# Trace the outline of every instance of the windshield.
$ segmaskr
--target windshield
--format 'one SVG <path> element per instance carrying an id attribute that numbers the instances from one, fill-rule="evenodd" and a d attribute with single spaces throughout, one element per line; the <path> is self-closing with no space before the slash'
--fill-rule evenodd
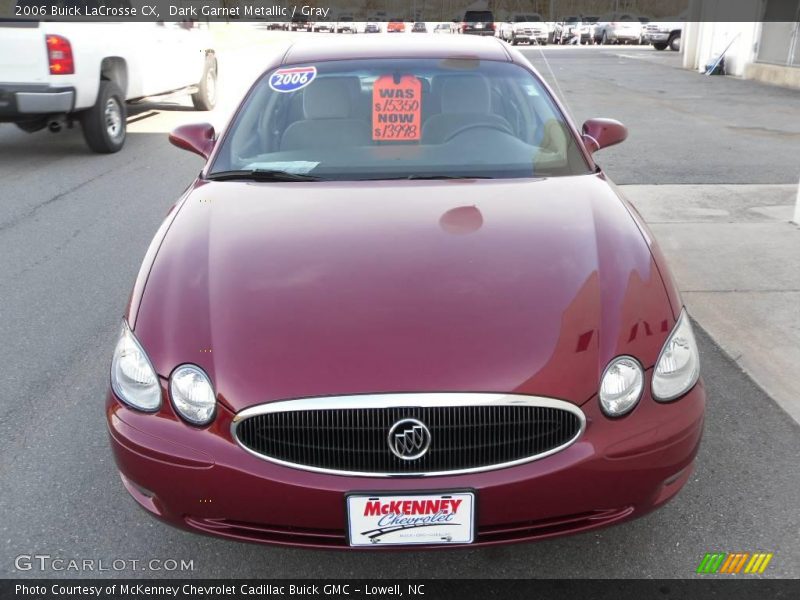
<path id="1" fill-rule="evenodd" d="M 355 180 L 442 177 L 480 177 L 503 178 L 559 176 L 588 173 L 588 166 L 560 112 L 534 75 L 514 63 L 460 59 L 381 59 L 334 61 L 280 68 L 268 73 L 257 82 L 231 126 L 208 173 L 209 177 L 227 172 L 280 171 L 322 180 Z"/>

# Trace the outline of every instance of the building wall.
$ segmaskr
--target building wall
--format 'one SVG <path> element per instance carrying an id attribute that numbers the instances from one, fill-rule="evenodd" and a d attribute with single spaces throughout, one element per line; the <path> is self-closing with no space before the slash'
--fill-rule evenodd
<path id="1" fill-rule="evenodd" d="M 725 52 L 725 58 L 726 70 L 728 74 L 741 77 L 745 75 L 746 65 L 754 62 L 756 50 L 760 32 L 760 22 L 699 23 L 695 22 L 686 24 L 684 39 L 682 41 L 684 48 L 683 67 L 704 72 L 708 64 Z"/>
<path id="2" fill-rule="evenodd" d="M 725 51 L 726 72 L 730 75 L 760 80 L 769 83 L 789 87 L 800 87 L 800 67 L 783 65 L 767 64 L 758 61 L 758 51 L 762 35 L 769 35 L 771 26 L 782 25 L 795 26 L 788 23 L 760 23 L 765 7 L 764 0 L 741 0 L 736 4 L 739 11 L 737 18 L 743 17 L 752 21 L 730 22 L 702 22 L 713 11 L 721 10 L 727 0 L 707 0 L 701 4 L 695 5 L 695 9 L 690 18 L 697 19 L 685 25 L 682 40 L 683 64 L 685 68 L 704 72 L 708 64 L 714 61 Z M 789 52 L 789 42 L 781 42 L 786 45 L 786 56 Z"/>

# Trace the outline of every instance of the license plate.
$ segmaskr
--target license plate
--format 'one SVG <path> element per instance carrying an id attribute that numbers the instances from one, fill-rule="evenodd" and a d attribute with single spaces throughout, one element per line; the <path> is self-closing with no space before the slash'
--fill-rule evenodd
<path id="1" fill-rule="evenodd" d="M 446 492 L 437 493 L 391 495 L 379 494 L 352 494 L 347 496 L 348 534 L 350 546 L 373 546 L 427 544 L 463 544 L 473 542 L 475 527 L 474 492 Z"/>

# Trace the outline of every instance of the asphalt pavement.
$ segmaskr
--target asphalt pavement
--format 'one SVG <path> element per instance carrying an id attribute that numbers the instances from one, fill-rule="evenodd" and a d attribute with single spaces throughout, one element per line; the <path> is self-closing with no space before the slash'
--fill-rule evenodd
<path id="1" fill-rule="evenodd" d="M 563 98 L 577 125 L 592 117 L 617 118 L 629 128 L 629 137 L 626 143 L 598 154 L 598 160 L 617 184 L 797 184 L 800 172 L 800 92 L 736 78 L 704 75 L 681 68 L 681 54 L 670 51 L 655 51 L 652 47 L 622 46 L 545 47 L 541 49 L 522 47 L 522 51 Z"/>
<path id="2" fill-rule="evenodd" d="M 706 551 L 763 551 L 776 553 L 764 576 L 800 577 L 800 513 L 798 509 L 800 428 L 700 330 L 699 341 L 709 402 L 705 436 L 696 472 L 678 498 L 660 510 L 639 520 L 600 531 L 532 544 L 447 552 L 358 553 L 271 548 L 204 537 L 173 529 L 144 514 L 122 489 L 107 442 L 103 408 L 111 353 L 131 286 L 149 241 L 169 207 L 200 169 L 201 159 L 168 145 L 165 133 L 177 124 L 210 118 L 190 111 L 185 101 L 167 102 L 138 108 L 124 152 L 110 156 L 93 156 L 85 149 L 79 132 L 25 134 L 8 125 L 0 125 L 0 341 L 0 563 L 0 577 L 84 576 L 307 577 L 691 577 Z M 799 96 L 747 82 L 721 80 L 713 84 L 737 90 L 736 102 L 717 106 L 721 88 L 689 90 L 700 75 L 677 70 L 674 55 L 625 48 L 559 49 L 545 50 L 576 117 L 609 116 L 628 122 L 631 139 L 603 159 L 611 176 L 620 183 L 787 183 L 789 163 L 796 163 L 797 123 L 782 123 L 779 117 Z M 193 561 L 193 571 L 59 572 L 15 569 L 15 556 L 33 554 L 104 561 L 166 559 Z M 211 120 L 219 123 L 259 67 L 244 47 L 221 56 L 222 93 L 229 96 Z M 683 96 L 670 101 L 669 81 L 680 81 Z"/>

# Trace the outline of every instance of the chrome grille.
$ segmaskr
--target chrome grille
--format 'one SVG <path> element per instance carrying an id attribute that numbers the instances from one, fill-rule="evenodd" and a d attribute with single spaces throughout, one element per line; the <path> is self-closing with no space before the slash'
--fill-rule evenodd
<path id="1" fill-rule="evenodd" d="M 233 435 L 243 448 L 262 458 L 303 469 L 344 474 L 391 476 L 419 476 L 481 471 L 509 466 L 541 458 L 565 448 L 579 437 L 585 422 L 582 412 L 572 404 L 557 400 L 515 395 L 475 394 L 387 394 L 298 400 L 271 403 L 245 410 L 237 415 L 233 425 Z M 430 432 L 430 447 L 424 455 L 414 460 L 402 459 L 389 450 L 388 435 L 393 425 L 405 419 L 415 419 L 425 424 Z"/>

